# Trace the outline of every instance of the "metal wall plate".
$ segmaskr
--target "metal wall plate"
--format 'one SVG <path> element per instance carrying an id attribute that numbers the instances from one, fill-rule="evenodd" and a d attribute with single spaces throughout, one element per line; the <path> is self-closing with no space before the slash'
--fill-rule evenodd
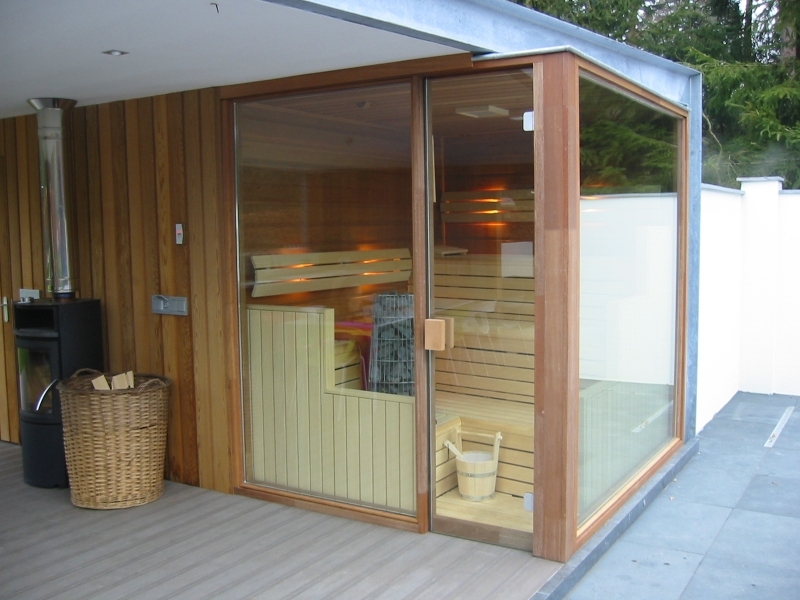
<path id="1" fill-rule="evenodd" d="M 158 295 L 152 295 L 152 312 L 155 314 L 161 314 L 181 316 L 188 316 L 188 303 L 186 297 L 181 297 Z"/>

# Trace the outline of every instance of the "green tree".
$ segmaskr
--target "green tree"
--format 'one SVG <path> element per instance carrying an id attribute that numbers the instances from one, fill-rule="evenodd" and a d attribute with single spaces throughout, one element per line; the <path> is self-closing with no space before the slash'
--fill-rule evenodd
<path id="1" fill-rule="evenodd" d="M 704 74 L 704 182 L 735 186 L 737 176 L 782 175 L 787 187 L 800 188 L 800 89 L 797 33 L 800 22 L 800 0 L 747 0 L 742 8 L 736 0 L 516 0 L 521 4 L 640 48 L 699 69 Z"/>

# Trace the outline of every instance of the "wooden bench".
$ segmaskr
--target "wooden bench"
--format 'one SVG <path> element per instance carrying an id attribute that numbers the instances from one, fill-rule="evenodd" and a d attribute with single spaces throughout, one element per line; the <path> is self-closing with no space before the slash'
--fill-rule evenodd
<path id="1" fill-rule="evenodd" d="M 411 273 L 411 257 L 408 249 L 388 249 L 297 254 L 283 254 L 255 255 L 251 257 L 254 273 L 253 297 L 273 296 L 292 293 L 328 290 L 367 285 L 408 281 Z"/>
<path id="2" fill-rule="evenodd" d="M 438 497 L 457 486 L 454 457 L 444 446 L 445 438 L 455 443 L 456 432 L 461 429 L 465 450 L 490 448 L 485 441 L 465 434 L 503 432 L 498 470 L 497 492 L 520 496 L 533 490 L 534 312 L 534 282 L 531 257 L 504 257 L 483 255 L 465 255 L 439 258 L 434 261 L 434 299 L 437 316 L 455 316 L 455 348 L 436 353 L 435 383 L 437 420 L 436 461 L 436 492 Z M 531 261 L 529 270 L 522 259 Z M 502 276 L 511 273 L 530 276 Z"/>

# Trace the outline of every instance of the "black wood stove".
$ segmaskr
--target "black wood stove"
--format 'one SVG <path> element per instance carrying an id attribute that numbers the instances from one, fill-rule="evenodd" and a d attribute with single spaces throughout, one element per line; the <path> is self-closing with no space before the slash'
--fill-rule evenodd
<path id="1" fill-rule="evenodd" d="M 67 487 L 68 483 L 64 453 L 63 435 L 59 394 L 55 386 L 62 379 L 70 377 L 79 368 L 91 368 L 102 371 L 104 367 L 100 300 L 90 299 L 41 300 L 14 303 L 14 332 L 17 351 L 20 409 L 20 432 L 23 454 L 23 473 L 26 483 L 39 487 Z"/>

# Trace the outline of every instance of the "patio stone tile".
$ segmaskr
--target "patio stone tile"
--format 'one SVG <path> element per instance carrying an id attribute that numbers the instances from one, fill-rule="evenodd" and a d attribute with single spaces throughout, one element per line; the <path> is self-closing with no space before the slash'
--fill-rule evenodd
<path id="1" fill-rule="evenodd" d="M 797 406 L 800 402 L 800 397 L 781 394 L 763 394 L 747 392 L 737 392 L 731 400 L 717 414 L 717 416 L 724 417 L 729 411 L 734 410 L 737 405 L 741 403 L 751 403 L 763 406 Z"/>
<path id="2" fill-rule="evenodd" d="M 726 405 L 716 416 L 720 418 L 766 424 L 770 425 L 774 427 L 783 415 L 787 407 L 794 406 L 794 403 L 783 403 L 767 404 L 761 401 L 742 401 L 735 404 Z"/>
<path id="3" fill-rule="evenodd" d="M 772 449 L 787 449 L 800 450 L 800 410 L 796 409 L 790 417 L 774 445 Z"/>
<path id="4" fill-rule="evenodd" d="M 738 420 L 727 418 L 715 418 L 699 433 L 702 448 L 702 441 L 711 440 L 724 444 L 739 446 L 746 445 L 763 445 L 773 430 L 783 412 L 783 411 L 769 422 L 754 422 L 750 420 Z"/>
<path id="5" fill-rule="evenodd" d="M 633 599 L 662 600 L 678 600 L 703 557 L 699 554 L 659 548 L 621 540 L 616 542 L 588 574 L 569 594 L 569 600 L 629 600 Z"/>
<path id="6" fill-rule="evenodd" d="M 740 509 L 791 517 L 800 518 L 800 479 L 782 477 L 774 475 L 755 475 L 737 506 Z"/>
<path id="7" fill-rule="evenodd" d="M 689 466 L 721 469 L 751 475 L 755 472 L 767 452 L 763 445 L 769 434 L 769 432 L 760 443 L 753 442 L 746 444 L 741 442 L 737 443 L 723 442 L 712 439 L 701 439 L 699 452 L 692 460 Z"/>
<path id="8" fill-rule="evenodd" d="M 774 448 L 767 453 L 761 462 L 757 470 L 757 474 L 771 475 L 777 475 L 785 477 L 800 479 L 800 450 L 787 449 L 781 448 Z"/>
<path id="9" fill-rule="evenodd" d="M 737 600 L 775 600 L 796 598 L 800 597 L 800 570 L 773 567 L 767 565 L 739 560 L 707 556 L 702 562 L 679 600 L 707 600 L 714 599 Z"/>
<path id="10" fill-rule="evenodd" d="M 673 497 L 676 502 L 688 502 L 732 508 L 740 501 L 751 480 L 752 475 L 758 465 L 754 461 L 748 469 L 724 468 L 718 468 L 714 466 L 709 466 L 708 461 L 702 461 L 698 455 L 677 475 L 676 480 L 669 484 L 661 496 Z"/>
<path id="11" fill-rule="evenodd" d="M 797 569 L 799 564 L 798 559 L 800 555 L 800 519 L 739 509 L 734 509 L 706 555 L 729 560 L 736 560 L 753 564 L 761 563 L 781 569 Z"/>
<path id="12" fill-rule="evenodd" d="M 621 539 L 625 541 L 674 550 L 702 554 L 707 551 L 722 528 L 732 509 L 689 502 L 675 502 L 670 500 L 669 492 L 665 492 L 645 511 Z"/>

